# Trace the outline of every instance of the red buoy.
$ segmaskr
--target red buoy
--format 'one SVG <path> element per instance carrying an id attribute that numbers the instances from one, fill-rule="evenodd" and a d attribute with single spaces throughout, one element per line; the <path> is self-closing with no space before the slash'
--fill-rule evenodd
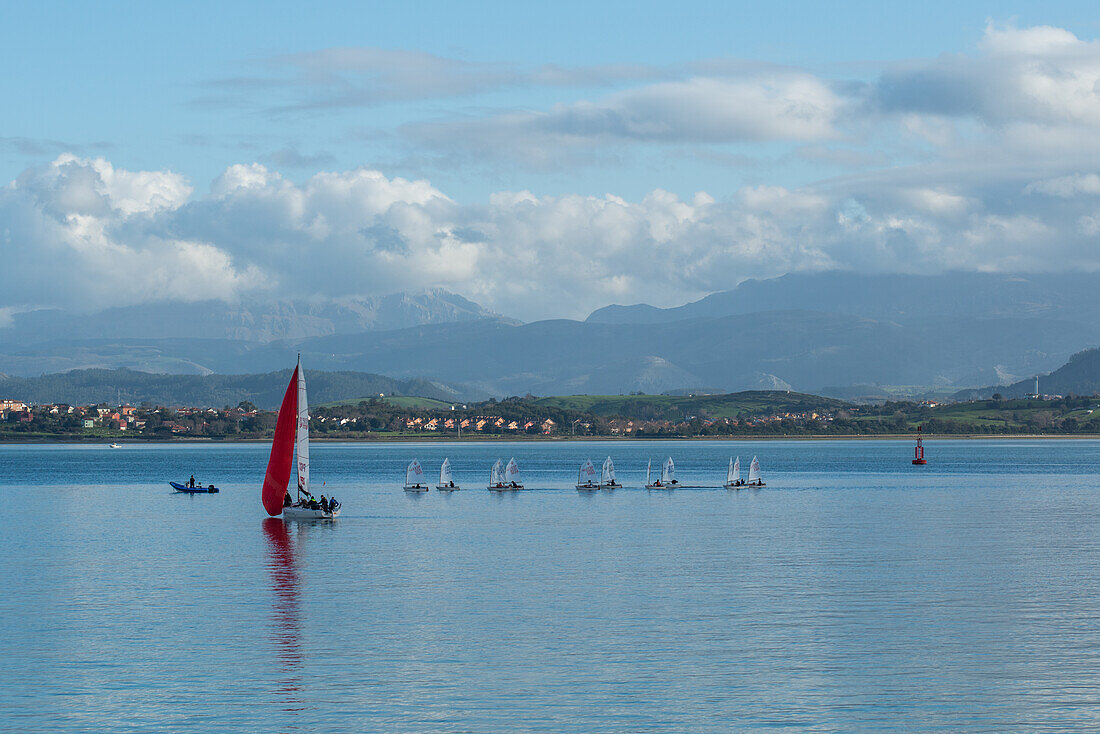
<path id="1" fill-rule="evenodd" d="M 914 457 L 911 464 L 918 465 L 924 465 L 927 463 L 924 457 L 924 451 L 922 443 L 922 426 L 918 425 L 918 436 L 916 442 Z"/>

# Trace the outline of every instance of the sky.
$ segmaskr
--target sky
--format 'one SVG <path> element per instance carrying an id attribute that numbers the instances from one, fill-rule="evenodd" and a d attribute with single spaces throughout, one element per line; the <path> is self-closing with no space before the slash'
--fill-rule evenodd
<path id="1" fill-rule="evenodd" d="M 0 324 L 14 312 L 45 307 L 91 310 L 165 300 L 326 299 L 443 287 L 517 319 L 580 317 L 607 303 L 679 304 L 752 278 L 834 269 L 879 272 L 1098 270 L 1100 262 L 1100 12 L 1094 3 L 932 2 L 912 5 L 875 2 L 573 3 L 18 3 L 0 2 L 0 248 L 9 277 L 0 293 Z"/>

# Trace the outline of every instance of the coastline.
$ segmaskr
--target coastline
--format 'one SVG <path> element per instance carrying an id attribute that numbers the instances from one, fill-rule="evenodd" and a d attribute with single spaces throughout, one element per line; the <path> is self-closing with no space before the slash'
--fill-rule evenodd
<path id="1" fill-rule="evenodd" d="M 311 437 L 310 442 L 316 444 L 330 443 L 337 444 L 361 443 L 365 444 L 388 443 L 431 443 L 604 442 L 610 443 L 683 441 L 716 442 L 775 441 L 842 441 L 846 440 L 881 441 L 915 440 L 915 433 L 894 434 L 802 435 L 682 436 L 646 437 L 596 436 L 533 437 L 520 435 L 506 436 L 501 435 L 468 437 L 440 436 L 391 436 L 371 438 L 354 437 L 334 438 Z M 116 442 L 124 446 L 183 444 L 205 445 L 210 444 L 271 444 L 271 438 L 241 438 L 197 437 L 162 439 L 101 438 L 90 439 L 62 437 L 10 438 L 2 437 L 0 445 L 32 445 L 37 444 L 80 445 L 103 445 Z M 1083 434 L 923 434 L 922 438 L 927 442 L 939 440 L 1100 440 L 1100 433 Z"/>

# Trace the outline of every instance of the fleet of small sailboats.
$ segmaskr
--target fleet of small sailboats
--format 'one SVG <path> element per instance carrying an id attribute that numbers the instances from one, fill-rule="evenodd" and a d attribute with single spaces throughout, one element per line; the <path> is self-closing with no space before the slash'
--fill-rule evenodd
<path id="1" fill-rule="evenodd" d="M 299 358 L 281 403 L 261 495 L 264 508 L 272 516 L 282 515 L 284 519 L 313 520 L 332 520 L 340 514 L 340 502 L 322 497 L 318 502 L 309 491 L 310 472 L 309 451 L 309 420 L 305 378 Z M 296 500 L 291 498 L 288 490 L 295 454 L 298 480 Z"/>
<path id="2" fill-rule="evenodd" d="M 462 489 L 454 480 L 449 458 L 445 458 L 441 466 L 440 473 L 440 478 L 436 488 L 440 491 L 454 491 Z"/>
<path id="3" fill-rule="evenodd" d="M 412 462 L 407 466 L 405 482 L 403 489 L 407 492 L 427 492 L 429 488 L 426 481 L 422 467 L 418 460 L 414 458 Z"/>

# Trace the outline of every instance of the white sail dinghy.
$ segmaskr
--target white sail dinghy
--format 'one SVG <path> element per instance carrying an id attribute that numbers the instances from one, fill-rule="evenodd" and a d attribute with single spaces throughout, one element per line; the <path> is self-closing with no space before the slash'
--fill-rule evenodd
<path id="1" fill-rule="evenodd" d="M 756 456 L 754 456 L 750 464 L 748 479 L 745 486 L 754 487 L 761 487 L 766 486 L 761 477 L 760 466 Z"/>
<path id="2" fill-rule="evenodd" d="M 576 488 L 579 491 L 595 491 L 600 489 L 600 485 L 596 483 L 595 478 L 596 474 L 593 463 L 588 459 L 580 466 Z"/>
<path id="3" fill-rule="evenodd" d="M 600 486 L 603 489 L 615 489 L 623 487 L 616 481 L 614 465 L 610 456 L 608 456 L 602 466 L 602 474 Z"/>
<path id="4" fill-rule="evenodd" d="M 451 466 L 449 462 L 449 458 L 445 458 L 441 466 L 440 473 L 440 478 L 436 488 L 440 491 L 454 491 L 462 489 L 453 479 Z"/>
<path id="5" fill-rule="evenodd" d="M 728 489 L 734 489 L 742 487 L 745 483 L 740 474 L 740 460 L 738 456 L 736 460 L 731 457 L 727 472 L 727 478 L 724 486 Z"/>
<path id="6" fill-rule="evenodd" d="M 414 458 L 407 468 L 405 482 L 403 489 L 407 492 L 427 492 L 429 489 L 422 467 L 418 460 Z"/>

